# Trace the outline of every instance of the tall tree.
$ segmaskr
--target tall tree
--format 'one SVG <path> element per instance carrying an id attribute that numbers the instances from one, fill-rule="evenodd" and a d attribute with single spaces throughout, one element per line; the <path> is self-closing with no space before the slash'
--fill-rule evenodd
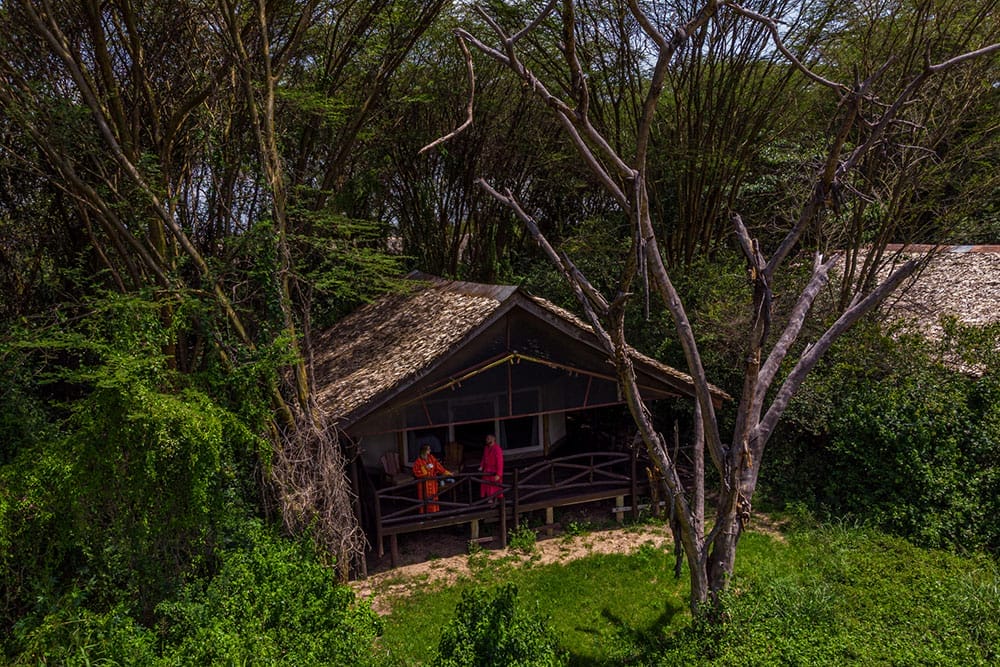
<path id="1" fill-rule="evenodd" d="M 692 610 L 697 613 L 710 609 L 731 578 L 740 536 L 749 520 L 763 454 L 777 423 L 802 382 L 836 338 L 888 296 L 917 268 L 917 260 L 904 262 L 880 283 L 857 286 L 840 314 L 810 344 L 796 349 L 795 343 L 836 259 L 815 252 L 811 274 L 779 332 L 772 320 L 779 271 L 802 243 L 825 236 L 821 231 L 850 223 L 849 208 L 888 195 L 882 180 L 934 149 L 924 145 L 933 129 L 941 91 L 975 66 L 994 61 L 1000 47 L 988 18 L 996 3 L 970 10 L 963 2 L 917 2 L 935 11 L 902 14 L 900 29 L 929 37 L 913 41 L 911 57 L 883 59 L 865 49 L 863 39 L 871 25 L 852 27 L 852 35 L 862 40 L 847 64 L 827 62 L 811 37 L 800 43 L 779 22 L 785 17 L 767 15 L 733 1 L 713 0 L 679 9 L 628 1 L 629 15 L 640 27 L 651 56 L 631 145 L 617 144 L 593 119 L 594 94 L 577 40 L 578 3 L 550 0 L 531 22 L 511 28 L 499 17 L 482 11 L 493 41 L 459 28 L 459 39 L 504 66 L 549 108 L 597 185 L 615 201 L 629 221 L 633 240 L 619 281 L 607 295 L 596 288 L 565 253 L 558 252 L 545 238 L 535 214 L 511 189 L 500 190 L 481 180 L 481 185 L 519 217 L 566 280 L 617 369 L 619 382 L 648 453 L 659 467 L 677 519 L 674 532 L 690 568 Z M 779 78 L 795 76 L 798 95 L 832 95 L 825 154 L 813 165 L 808 186 L 785 230 L 769 248 L 751 234 L 740 215 L 737 189 L 727 183 L 724 209 L 747 262 L 749 295 L 744 374 L 731 438 L 724 441 L 694 332 L 665 260 L 668 239 L 653 215 L 649 184 L 649 162 L 656 117 L 665 97 L 673 94 L 670 76 L 682 54 L 704 53 L 715 40 L 729 40 L 729 31 L 762 35 L 761 28 L 771 41 L 731 84 L 754 87 L 758 68 L 785 69 Z M 696 398 L 696 440 L 693 482 L 685 483 L 664 437 L 656 429 L 638 390 L 624 323 L 625 304 L 645 277 L 670 314 L 693 381 Z M 706 519 L 705 450 L 718 478 L 714 520 Z M 974 77 L 967 80 L 965 114 L 974 114 L 976 100 L 990 85 Z M 941 50 L 929 48 L 942 11 L 962 18 L 946 30 L 952 38 L 934 42 Z M 535 52 L 532 62 L 546 63 L 538 75 L 521 55 L 539 44 L 559 45 L 543 59 Z M 903 3 L 892 2 L 873 19 L 887 21 Z M 775 224 L 773 218 L 753 225 L 758 229 Z M 560 35 L 558 39 L 536 37 L 548 31 Z M 883 246 L 888 238 L 877 236 L 870 240 Z M 837 6 L 847 12 L 856 4 L 848 2 Z M 701 93 L 714 96 L 714 86 L 706 86 Z M 763 11 L 780 9 L 774 4 L 762 4 Z"/>
<path id="2" fill-rule="evenodd" d="M 358 3 L 347 0 L 227 0 L 160 3 L 143 0 L 18 0 L 0 6 L 0 92 L 4 228 L 33 240 L 24 247 L 0 249 L 0 267 L 19 297 L 4 315 L 30 315 L 39 305 L 27 297 L 26 281 L 38 281 L 44 268 L 83 265 L 60 289 L 107 287 L 129 294 L 153 290 L 173 297 L 164 304 L 202 297 L 211 304 L 199 326 L 177 331 L 165 351 L 180 372 L 197 371 L 210 353 L 231 371 L 278 340 L 288 361 L 287 371 L 268 378 L 274 465 L 267 465 L 284 520 L 292 530 L 308 530 L 336 556 L 342 573 L 365 544 L 351 509 L 351 498 L 336 434 L 313 408 L 304 333 L 308 328 L 311 283 L 298 273 L 297 251 L 311 249 L 315 235 L 342 239 L 351 248 L 350 230 L 317 228 L 315 220 L 327 218 L 351 179 L 352 156 L 407 54 L 440 12 L 446 0 Z M 359 265 L 373 274 L 385 269 L 384 252 L 359 253 L 350 267 L 327 263 L 327 284 L 346 285 L 356 297 L 370 284 L 348 286 Z M 59 241 L 47 240 L 29 223 L 43 210 L 46 223 L 57 229 Z M 169 304 L 160 315 L 169 329 L 175 318 Z"/>

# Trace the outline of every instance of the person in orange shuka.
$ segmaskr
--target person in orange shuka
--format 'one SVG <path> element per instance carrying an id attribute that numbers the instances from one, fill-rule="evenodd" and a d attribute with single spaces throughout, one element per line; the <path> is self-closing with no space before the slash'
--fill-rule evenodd
<path id="1" fill-rule="evenodd" d="M 454 475 L 447 470 L 431 452 L 429 444 L 425 444 L 420 448 L 418 457 L 413 463 L 413 474 L 419 481 L 417 485 L 418 498 L 422 500 L 433 501 L 438 500 L 439 488 L 438 478 Z M 420 513 L 440 511 L 440 505 L 431 502 L 420 507 Z"/>

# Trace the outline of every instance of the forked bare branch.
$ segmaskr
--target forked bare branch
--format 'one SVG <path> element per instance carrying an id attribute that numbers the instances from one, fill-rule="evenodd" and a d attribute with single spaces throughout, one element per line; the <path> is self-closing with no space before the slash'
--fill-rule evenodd
<path id="1" fill-rule="evenodd" d="M 467 74 L 467 78 L 469 85 L 469 97 L 466 109 L 466 120 L 458 127 L 448 134 L 437 139 L 419 150 L 417 154 L 422 154 L 460 134 L 473 124 L 473 117 L 476 82 L 474 64 L 472 57 L 464 38 L 460 33 L 456 33 L 455 37 L 461 49 L 466 62 Z"/>
<path id="2" fill-rule="evenodd" d="M 772 18 L 745 8 L 732 0 L 725 0 L 724 4 L 738 14 L 762 24 L 768 31 L 776 47 L 786 59 L 808 78 L 815 82 L 844 94 L 848 92 L 849 88 L 840 83 L 825 78 L 809 69 L 784 43 L 779 31 L 777 22 Z"/>

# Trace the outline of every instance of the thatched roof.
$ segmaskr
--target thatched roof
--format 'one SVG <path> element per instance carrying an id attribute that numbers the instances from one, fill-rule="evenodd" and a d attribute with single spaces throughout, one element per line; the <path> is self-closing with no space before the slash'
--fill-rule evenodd
<path id="1" fill-rule="evenodd" d="M 985 325 L 1000 322 L 1000 245 L 991 245 L 934 247 L 921 245 L 891 246 L 886 250 L 899 253 L 905 257 L 920 257 L 933 250 L 927 263 L 910 283 L 904 285 L 887 303 L 890 315 L 905 322 L 931 339 L 939 339 L 942 333 L 941 319 L 950 315 L 966 325 Z"/>
<path id="2" fill-rule="evenodd" d="M 519 308 L 559 328 L 569 339 L 600 349 L 590 326 L 569 312 L 513 286 L 489 285 L 450 280 L 414 273 L 412 286 L 406 292 L 387 295 L 363 307 L 313 339 L 313 369 L 318 403 L 325 413 L 345 427 L 376 408 L 405 387 L 419 380 L 444 359 L 474 339 L 476 335 L 514 308 Z M 635 361 L 645 371 L 659 377 L 677 393 L 691 395 L 692 380 L 688 375 L 636 352 Z M 728 398 L 722 390 L 712 389 L 717 400 Z"/>

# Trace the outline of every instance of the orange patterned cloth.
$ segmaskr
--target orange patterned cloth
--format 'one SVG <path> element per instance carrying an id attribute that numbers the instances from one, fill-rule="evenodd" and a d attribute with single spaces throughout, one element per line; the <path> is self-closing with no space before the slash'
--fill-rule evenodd
<path id="1" fill-rule="evenodd" d="M 438 499 L 439 489 L 439 482 L 437 478 L 454 474 L 444 467 L 432 453 L 428 453 L 426 458 L 417 458 L 413 465 L 413 473 L 416 478 L 423 481 L 418 482 L 417 487 L 418 498 L 423 501 L 433 501 Z M 420 513 L 440 511 L 440 507 L 437 503 L 424 503 L 420 508 Z"/>

